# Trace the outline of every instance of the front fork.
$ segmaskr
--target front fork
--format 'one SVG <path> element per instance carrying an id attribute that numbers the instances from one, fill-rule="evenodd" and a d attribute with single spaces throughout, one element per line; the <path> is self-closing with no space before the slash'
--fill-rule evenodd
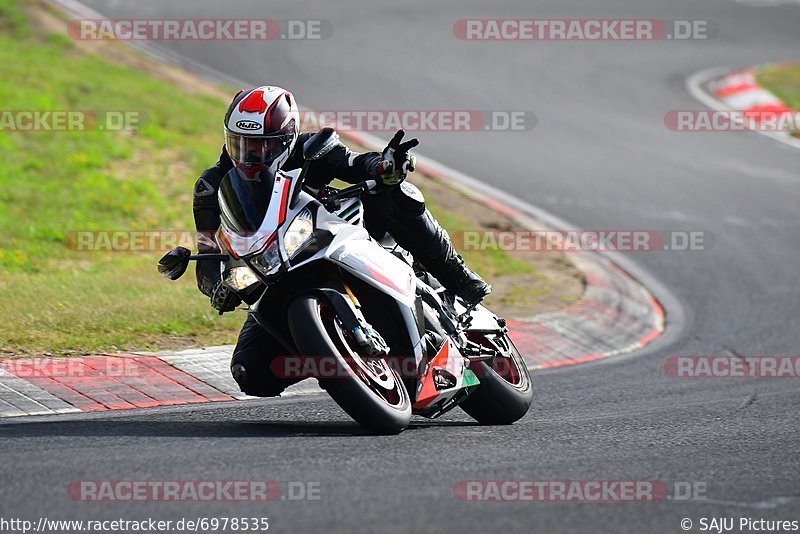
<path id="1" fill-rule="evenodd" d="M 346 329 L 351 332 L 355 341 L 364 352 L 367 357 L 383 357 L 389 355 L 389 346 L 377 330 L 373 329 L 364 316 L 359 302 L 346 281 L 340 280 L 348 298 L 346 300 L 340 291 L 325 288 L 321 290 L 332 304 Z"/>

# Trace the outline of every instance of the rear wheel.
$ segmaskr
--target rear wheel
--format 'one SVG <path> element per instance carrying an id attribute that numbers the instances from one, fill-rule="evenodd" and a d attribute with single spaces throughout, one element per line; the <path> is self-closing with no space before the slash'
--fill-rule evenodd
<path id="1" fill-rule="evenodd" d="M 523 417 L 528 411 L 533 399 L 533 392 L 531 376 L 520 354 L 506 334 L 498 334 L 468 333 L 470 340 L 497 351 L 503 355 L 484 362 L 471 363 L 470 368 L 480 380 L 480 384 L 472 394 L 460 404 L 461 408 L 474 419 L 483 424 L 494 425 L 512 424 Z"/>
<path id="2" fill-rule="evenodd" d="M 395 368 L 385 358 L 365 357 L 360 354 L 357 345 L 328 301 L 316 295 L 304 295 L 293 301 L 289 308 L 288 322 L 291 333 L 302 356 L 313 358 L 331 358 L 335 360 L 335 372 L 318 377 L 319 383 L 346 413 L 361 425 L 376 433 L 387 434 L 397 434 L 407 427 L 411 418 L 411 404 L 409 395 Z"/>

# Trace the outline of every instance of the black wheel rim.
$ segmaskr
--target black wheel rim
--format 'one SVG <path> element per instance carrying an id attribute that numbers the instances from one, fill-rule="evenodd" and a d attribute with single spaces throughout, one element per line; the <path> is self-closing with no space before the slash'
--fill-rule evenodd
<path id="1" fill-rule="evenodd" d="M 336 348 L 343 362 L 355 376 L 377 396 L 390 406 L 401 410 L 408 402 L 408 396 L 400 378 L 397 373 L 385 358 L 369 357 L 360 354 L 357 346 L 333 309 L 324 304 L 320 304 L 319 311 L 321 320 L 326 332 Z"/>
<path id="2" fill-rule="evenodd" d="M 468 336 L 470 340 L 500 353 L 500 356 L 495 357 L 486 363 L 498 376 L 511 385 L 518 389 L 523 389 L 527 386 L 528 374 L 522 367 L 524 363 L 517 350 L 506 335 L 471 333 Z"/>

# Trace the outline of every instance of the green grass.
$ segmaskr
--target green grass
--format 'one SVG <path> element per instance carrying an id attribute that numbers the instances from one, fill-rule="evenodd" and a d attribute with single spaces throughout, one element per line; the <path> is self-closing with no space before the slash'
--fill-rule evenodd
<path id="1" fill-rule="evenodd" d="M 17 0 L 0 0 L 0 31 L 19 37 L 25 37 L 29 35 L 30 31 L 25 14 L 21 8 L 21 3 Z"/>
<path id="2" fill-rule="evenodd" d="M 768 66 L 757 71 L 756 76 L 757 82 L 770 91 L 783 101 L 786 105 L 795 110 L 800 110 L 800 64 L 780 64 Z M 798 136 L 798 131 L 793 133 Z"/>
<path id="3" fill-rule="evenodd" d="M 191 188 L 199 172 L 217 159 L 220 142 L 219 118 L 225 105 L 213 98 L 183 94 L 168 83 L 90 55 L 77 52 L 67 37 L 34 35 L 16 1 L 0 0 L 0 110 L 131 110 L 147 118 L 139 131 L 118 132 L 98 131 L 30 132 L 0 130 L 0 151 L 4 159 L 0 171 L 0 289 L 4 304 L 0 310 L 0 351 L 18 353 L 112 350 L 116 348 L 151 348 L 175 343 L 219 343 L 232 341 L 244 314 L 229 314 L 220 319 L 195 287 L 191 271 L 179 284 L 161 279 L 154 267 L 160 253 L 77 252 L 64 244 L 71 230 L 191 229 Z"/>

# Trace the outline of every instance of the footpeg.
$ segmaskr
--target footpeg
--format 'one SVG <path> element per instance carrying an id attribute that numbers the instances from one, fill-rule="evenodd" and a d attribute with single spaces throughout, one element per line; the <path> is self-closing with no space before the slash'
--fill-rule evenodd
<path id="1" fill-rule="evenodd" d="M 471 341 L 467 341 L 463 348 L 461 350 L 462 355 L 467 358 L 470 362 L 485 361 L 500 355 L 501 354 L 497 351 Z"/>

